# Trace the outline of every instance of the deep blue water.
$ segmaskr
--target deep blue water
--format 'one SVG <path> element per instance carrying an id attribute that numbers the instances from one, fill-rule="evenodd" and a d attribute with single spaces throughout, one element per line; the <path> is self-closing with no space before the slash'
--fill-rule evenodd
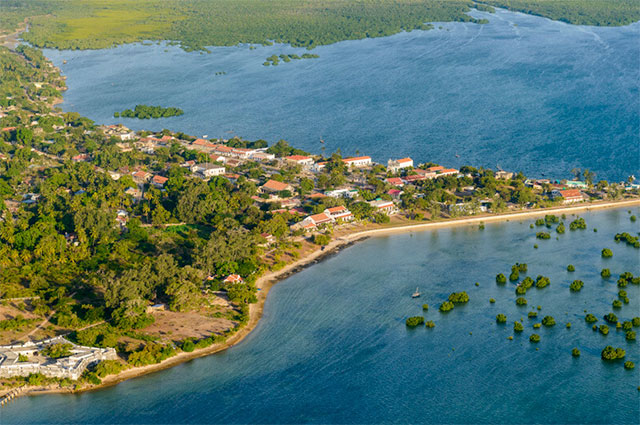
<path id="1" fill-rule="evenodd" d="M 586 310 L 600 317 L 611 311 L 618 289 L 615 282 L 621 271 L 640 273 L 638 250 L 612 241 L 615 232 L 638 232 L 640 227 L 630 221 L 626 209 L 583 214 L 589 227 L 586 231 L 568 231 L 557 240 L 537 241 L 529 220 L 487 225 L 484 231 L 474 226 L 373 238 L 356 245 L 275 285 L 267 301 L 264 317 L 255 331 L 241 343 L 227 351 L 93 393 L 20 398 L 0 410 L 0 423 L 508 423 L 588 423 L 631 424 L 640 422 L 640 351 L 638 342 L 626 342 L 623 333 L 614 329 L 606 336 L 593 332 L 583 319 Z M 497 286 L 494 277 L 499 272 L 507 273 L 514 262 L 528 262 L 530 276 L 541 274 L 551 277 L 551 286 L 527 292 L 529 307 L 516 307 L 514 285 Z M 605 345 L 621 346 L 638 366 L 632 371 L 625 371 L 621 363 L 605 364 L 599 354 Z M 543 306 L 539 316 L 554 315 L 557 326 L 536 331 L 542 338 L 539 344 L 528 343 L 534 321 L 525 316 L 535 305 Z M 469 304 L 442 315 L 435 308 L 450 292 L 464 290 L 471 296 Z M 631 302 L 615 313 L 624 321 L 640 314 L 640 286 L 630 284 L 626 289 Z M 436 321 L 436 328 L 408 330 L 403 322 L 407 316 L 422 314 L 421 303 L 432 305 L 425 318 Z M 575 278 L 586 282 L 581 292 L 571 294 L 567 286 Z M 512 331 L 513 321 L 524 317 L 525 330 L 520 336 Z M 604 246 L 614 249 L 613 259 L 601 259 L 600 252 Z M 610 268 L 615 277 L 604 281 L 598 274 L 603 267 Z M 494 322 L 496 313 L 506 314 L 510 323 L 502 326 Z M 409 296 L 419 285 L 423 296 L 416 301 Z M 571 348 L 579 347 L 582 357 L 571 357 Z M 575 264 L 575 273 L 565 271 L 568 263 Z"/>
<path id="2" fill-rule="evenodd" d="M 341 147 L 344 154 L 367 153 L 379 161 L 410 154 L 417 161 L 432 161 L 451 166 L 467 164 L 522 171 L 535 176 L 569 178 L 572 167 L 590 168 L 602 179 L 621 180 L 632 174 L 640 175 L 640 23 L 620 28 L 574 26 L 542 18 L 500 10 L 495 14 L 473 13 L 491 20 L 487 25 L 459 23 L 436 24 L 436 30 L 404 33 L 384 38 L 341 42 L 313 50 L 321 57 L 265 67 L 261 63 L 271 54 L 306 52 L 281 45 L 250 50 L 248 46 L 211 48 L 212 54 L 187 53 L 176 47 L 129 45 L 109 50 L 45 52 L 67 74 L 69 86 L 63 109 L 77 111 L 101 123 L 121 122 L 134 129 L 173 129 L 194 135 L 229 138 L 234 134 L 248 139 L 287 140 L 296 146 L 321 154 L 320 138 L 324 140 L 327 154 Z M 181 107 L 186 115 L 154 122 L 113 118 L 113 113 L 140 103 Z M 223 70 L 227 75 L 214 75 Z"/>

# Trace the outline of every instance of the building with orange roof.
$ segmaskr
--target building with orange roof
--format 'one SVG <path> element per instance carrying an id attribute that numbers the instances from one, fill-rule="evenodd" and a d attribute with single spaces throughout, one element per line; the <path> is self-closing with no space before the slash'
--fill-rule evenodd
<path id="1" fill-rule="evenodd" d="M 289 184 L 270 179 L 265 184 L 261 186 L 260 191 L 263 193 L 275 193 L 285 191 L 293 191 L 293 187 Z"/>

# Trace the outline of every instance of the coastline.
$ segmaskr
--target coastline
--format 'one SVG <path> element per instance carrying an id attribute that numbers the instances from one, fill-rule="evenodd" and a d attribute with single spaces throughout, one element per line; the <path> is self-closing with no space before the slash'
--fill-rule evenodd
<path id="1" fill-rule="evenodd" d="M 68 394 L 99 390 L 133 378 L 167 369 L 185 362 L 219 352 L 234 346 L 240 342 L 255 329 L 263 315 L 264 307 L 270 289 L 277 283 L 321 261 L 358 242 L 372 237 L 417 231 L 424 231 L 434 229 L 531 218 L 548 214 L 562 214 L 604 209 L 615 209 L 636 206 L 640 206 L 640 199 L 635 198 L 625 200 L 604 202 L 584 203 L 579 205 L 552 207 L 528 211 L 508 212 L 496 214 L 487 214 L 416 224 L 383 227 L 353 232 L 332 241 L 322 249 L 318 249 L 277 271 L 272 271 L 258 278 L 256 285 L 259 289 L 257 303 L 251 304 L 248 324 L 223 343 L 190 352 L 182 352 L 160 363 L 146 366 L 127 369 L 118 374 L 106 376 L 100 385 L 85 388 L 75 391 L 68 389 L 42 389 L 35 388 L 25 391 L 23 395 L 33 395 L 63 393 Z"/>

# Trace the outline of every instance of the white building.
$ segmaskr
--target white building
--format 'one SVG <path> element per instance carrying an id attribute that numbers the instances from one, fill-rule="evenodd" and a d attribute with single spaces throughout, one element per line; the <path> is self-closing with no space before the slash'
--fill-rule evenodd
<path id="1" fill-rule="evenodd" d="M 388 215 L 393 215 L 398 213 L 398 209 L 395 204 L 391 201 L 379 200 L 369 201 L 369 205 L 373 206 L 379 212 L 384 213 Z"/>
<path id="2" fill-rule="evenodd" d="M 204 177 L 210 177 L 222 175 L 226 173 L 225 167 L 212 164 L 196 164 L 191 167 L 191 172 L 202 175 Z"/>
<path id="3" fill-rule="evenodd" d="M 372 164 L 372 162 L 371 157 L 367 156 L 360 156 L 362 157 L 358 157 L 344 158 L 343 161 L 348 167 L 361 168 L 369 166 L 373 165 Z"/>
<path id="4" fill-rule="evenodd" d="M 396 160 L 389 159 L 387 164 L 387 168 L 390 172 L 395 173 L 396 173 L 402 169 L 407 168 L 413 167 L 414 165 L 413 161 L 411 158 L 407 157 L 408 158 L 404 158 Z"/>

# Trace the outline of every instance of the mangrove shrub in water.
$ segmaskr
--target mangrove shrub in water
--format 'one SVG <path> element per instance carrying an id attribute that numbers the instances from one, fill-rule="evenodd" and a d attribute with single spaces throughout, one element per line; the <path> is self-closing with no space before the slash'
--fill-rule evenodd
<path id="1" fill-rule="evenodd" d="M 540 340 L 540 335 L 536 334 L 531 334 L 529 338 L 530 342 L 535 343 L 539 342 Z"/>
<path id="2" fill-rule="evenodd" d="M 572 356 L 575 357 L 579 357 L 580 355 L 581 354 L 579 349 L 577 348 L 573 348 L 572 351 Z"/>
<path id="3" fill-rule="evenodd" d="M 576 292 L 581 290 L 584 285 L 584 282 L 580 280 L 574 280 L 570 285 L 570 290 Z"/>
<path id="4" fill-rule="evenodd" d="M 536 234 L 536 238 L 539 239 L 544 239 L 542 240 L 550 239 L 550 234 L 547 232 L 539 232 L 537 233 Z"/>
<path id="5" fill-rule="evenodd" d="M 614 360 L 624 358 L 626 354 L 625 350 L 621 348 L 615 348 L 611 346 L 607 346 L 602 350 L 601 354 L 601 358 L 604 360 Z"/>
<path id="6" fill-rule="evenodd" d="M 549 285 L 550 284 L 550 280 L 548 277 L 542 276 L 537 276 L 536 283 L 536 288 L 538 288 L 540 289 L 545 287 Z"/>
<path id="7" fill-rule="evenodd" d="M 585 318 L 585 321 L 588 323 L 593 323 L 598 321 L 598 319 L 592 314 L 587 314 Z"/>
<path id="8" fill-rule="evenodd" d="M 423 324 L 424 322 L 424 317 L 420 316 L 414 316 L 406 319 L 406 326 L 411 327 L 415 327 Z"/>
<path id="9" fill-rule="evenodd" d="M 611 276 L 611 274 L 610 269 L 606 268 L 604 269 L 602 269 L 601 274 L 600 272 L 602 278 L 607 278 Z"/>
<path id="10" fill-rule="evenodd" d="M 570 223 L 570 230 L 586 229 L 586 223 L 584 219 L 580 217 Z"/>
<path id="11" fill-rule="evenodd" d="M 545 316 L 542 320 L 542 324 L 545 326 L 550 327 L 548 326 L 553 326 L 556 324 L 555 319 L 551 316 Z"/>
<path id="12" fill-rule="evenodd" d="M 630 361 L 628 361 L 624 363 L 624 368 L 629 370 L 634 369 L 635 365 L 634 362 Z"/>
<path id="13" fill-rule="evenodd" d="M 604 335 L 607 335 L 609 332 L 609 327 L 607 325 L 603 324 L 599 327 L 599 332 Z"/>
<path id="14" fill-rule="evenodd" d="M 422 305 L 422 307 L 424 311 L 428 311 L 429 308 L 428 303 L 427 305 L 426 303 Z"/>
<path id="15" fill-rule="evenodd" d="M 613 254 L 612 250 L 608 248 L 604 248 L 601 252 L 602 257 L 605 258 L 609 258 L 613 256 Z"/>
<path id="16" fill-rule="evenodd" d="M 498 314 L 496 317 L 497 324 L 498 323 L 506 323 L 507 319 L 506 315 L 502 314 Z"/>
<path id="17" fill-rule="evenodd" d="M 572 272 L 576 271 L 575 270 L 575 266 L 573 264 L 569 264 L 567 267 L 567 271 Z"/>
<path id="18" fill-rule="evenodd" d="M 618 322 L 618 320 L 617 316 L 613 313 L 609 313 L 604 316 L 604 320 L 610 323 L 612 323 L 614 324 Z"/>
<path id="19" fill-rule="evenodd" d="M 432 321 L 427 321 L 425 324 L 426 327 L 429 328 L 433 328 L 435 327 L 435 323 Z"/>
<path id="20" fill-rule="evenodd" d="M 496 283 L 499 284 L 505 284 L 507 281 L 506 276 L 503 274 L 501 273 L 496 276 Z"/>
<path id="21" fill-rule="evenodd" d="M 627 333 L 626 331 L 625 338 L 627 340 L 632 341 L 636 340 L 636 332 L 634 331 L 628 331 Z"/>
<path id="22" fill-rule="evenodd" d="M 449 301 L 453 303 L 466 303 L 469 301 L 469 297 L 467 293 L 463 291 L 464 292 L 455 293 L 455 292 L 450 294 L 448 298 Z"/>
<path id="23" fill-rule="evenodd" d="M 515 323 L 514 321 L 514 331 L 517 332 L 522 332 L 524 329 L 524 325 L 523 327 L 522 323 L 516 321 Z"/>
<path id="24" fill-rule="evenodd" d="M 522 306 L 527 305 L 527 301 L 526 299 L 522 297 L 518 297 L 516 300 L 516 304 L 520 306 Z"/>
<path id="25" fill-rule="evenodd" d="M 439 311 L 444 312 L 446 312 L 451 310 L 454 308 L 454 304 L 453 303 L 449 301 L 444 301 L 439 307 Z"/>

